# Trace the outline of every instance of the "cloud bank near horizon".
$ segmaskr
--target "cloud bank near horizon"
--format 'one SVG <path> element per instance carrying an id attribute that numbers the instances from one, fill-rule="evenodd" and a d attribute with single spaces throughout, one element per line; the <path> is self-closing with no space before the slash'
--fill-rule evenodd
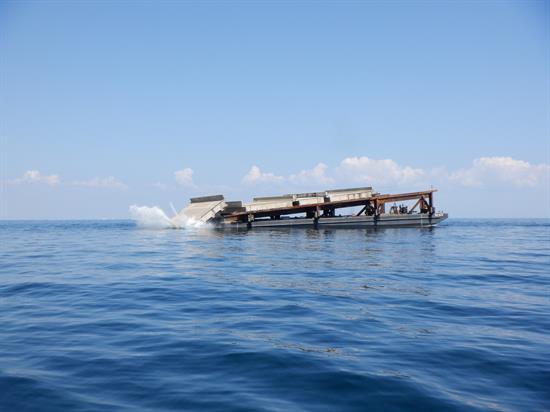
<path id="1" fill-rule="evenodd" d="M 376 159 L 365 156 L 354 156 L 345 158 L 332 168 L 321 162 L 309 169 L 303 169 L 285 176 L 269 171 L 263 171 L 258 165 L 252 165 L 240 182 L 246 186 L 263 185 L 279 186 L 284 183 L 293 186 L 364 184 L 374 186 L 394 186 L 442 184 L 449 184 L 465 187 L 476 188 L 494 185 L 508 185 L 531 188 L 542 186 L 547 188 L 550 183 L 550 163 L 534 164 L 507 156 L 494 156 L 475 158 L 469 166 L 451 171 L 444 167 L 426 169 L 400 164 L 391 159 Z M 37 170 L 28 170 L 22 176 L 6 181 L 11 185 L 38 184 L 53 186 L 61 185 L 61 177 L 57 174 L 46 175 Z M 70 182 L 71 186 L 91 188 L 126 189 L 130 187 L 115 176 L 96 177 L 86 180 L 77 180 Z M 194 170 L 189 167 L 174 172 L 174 179 L 178 185 L 189 188 L 200 189 L 194 182 Z M 158 182 L 151 185 L 164 189 L 170 188 L 167 184 Z"/>
<path id="2" fill-rule="evenodd" d="M 34 183 L 45 184 L 50 186 L 54 186 L 60 184 L 60 179 L 57 174 L 47 175 L 43 175 L 40 171 L 36 170 L 27 170 L 22 176 L 8 181 L 9 184 L 17 185 L 24 184 Z"/>
<path id="3" fill-rule="evenodd" d="M 98 177 L 94 177 L 88 180 L 76 181 L 72 183 L 75 186 L 91 188 L 97 188 L 120 189 L 128 189 L 127 185 L 118 179 L 112 176 L 109 176 L 104 178 Z"/>
<path id="4" fill-rule="evenodd" d="M 261 183 L 290 183 L 296 185 L 329 184 L 359 184 L 387 186 L 423 185 L 446 183 L 466 187 L 482 187 L 492 185 L 510 184 L 516 187 L 535 187 L 546 184 L 550 181 L 550 164 L 532 164 L 526 161 L 507 157 L 496 156 L 475 158 L 470 166 L 452 171 L 448 171 L 445 167 L 426 169 L 418 168 L 407 165 L 401 165 L 391 159 L 375 159 L 364 156 L 345 157 L 336 167 L 331 169 L 322 162 L 313 167 L 285 177 L 276 175 L 272 172 L 264 172 L 257 166 L 252 166 L 249 172 L 242 179 L 243 183 L 250 185 Z"/>
<path id="5" fill-rule="evenodd" d="M 50 186 L 59 186 L 63 185 L 60 176 L 57 174 L 46 175 L 37 170 L 28 170 L 20 177 L 11 180 L 7 180 L 6 184 L 13 185 L 38 184 Z M 107 177 L 95 177 L 85 180 L 75 180 L 64 185 L 76 187 L 93 188 L 124 189 L 128 189 L 128 185 L 113 176 L 109 176 Z"/>

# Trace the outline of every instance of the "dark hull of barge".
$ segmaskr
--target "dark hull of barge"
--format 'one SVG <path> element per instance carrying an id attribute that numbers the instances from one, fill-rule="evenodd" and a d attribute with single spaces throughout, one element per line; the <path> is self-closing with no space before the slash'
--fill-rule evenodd
<path id="1" fill-rule="evenodd" d="M 433 227 L 449 217 L 446 213 L 425 214 L 421 213 L 415 214 L 383 214 L 376 216 L 368 216 L 364 215 L 356 216 L 343 216 L 312 218 L 305 218 L 301 217 L 293 218 L 290 217 L 278 219 L 260 219 L 249 222 L 232 222 L 220 221 L 215 223 L 216 228 L 223 229 L 286 228 L 376 228 Z"/>

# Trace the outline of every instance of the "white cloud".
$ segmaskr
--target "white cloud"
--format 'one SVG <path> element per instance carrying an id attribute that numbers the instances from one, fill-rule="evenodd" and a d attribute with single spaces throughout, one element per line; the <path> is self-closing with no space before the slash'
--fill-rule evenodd
<path id="1" fill-rule="evenodd" d="M 175 179 L 177 183 L 183 186 L 191 187 L 195 187 L 195 185 L 193 181 L 193 177 L 194 171 L 190 168 L 184 168 L 184 169 L 174 172 Z"/>
<path id="2" fill-rule="evenodd" d="M 320 184 L 329 184 L 334 182 L 334 179 L 326 174 L 328 167 L 325 163 L 319 163 L 311 169 L 302 170 L 296 174 L 289 175 L 289 179 L 292 183 L 305 184 L 315 183 Z"/>
<path id="3" fill-rule="evenodd" d="M 254 165 L 249 171 L 242 179 L 243 183 L 249 184 L 262 183 L 275 183 L 284 181 L 284 177 L 275 175 L 271 172 L 262 172 L 259 167 Z"/>
<path id="4" fill-rule="evenodd" d="M 345 180 L 352 180 L 363 183 L 375 185 L 396 184 L 404 184 L 417 182 L 426 176 L 426 172 L 422 169 L 408 166 L 402 166 L 390 159 L 372 159 L 365 156 L 357 157 L 344 158 L 338 167 L 338 171 Z"/>
<path id="5" fill-rule="evenodd" d="M 53 186 L 59 184 L 60 180 L 59 176 L 55 174 L 51 175 L 42 175 L 40 171 L 34 170 L 29 170 L 24 173 L 22 177 L 15 179 L 11 181 L 12 184 L 35 183 L 41 183 Z"/>
<path id="6" fill-rule="evenodd" d="M 103 178 L 98 177 L 94 177 L 88 180 L 81 181 L 77 181 L 73 182 L 73 185 L 77 186 L 95 188 L 124 189 L 128 189 L 128 186 L 119 180 L 112 176 L 107 177 Z"/>
<path id="7" fill-rule="evenodd" d="M 545 164 L 533 165 L 526 161 L 514 159 L 510 157 L 481 157 L 473 161 L 473 165 L 466 169 L 460 169 L 450 174 L 449 180 L 464 186 L 481 186 L 492 183 L 508 183 L 519 187 L 524 186 L 533 187 L 546 178 L 548 181 L 550 174 L 550 164 Z"/>

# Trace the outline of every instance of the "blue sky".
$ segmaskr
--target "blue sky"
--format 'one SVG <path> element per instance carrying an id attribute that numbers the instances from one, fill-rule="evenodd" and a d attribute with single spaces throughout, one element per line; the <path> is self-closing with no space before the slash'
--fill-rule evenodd
<path id="1" fill-rule="evenodd" d="M 219 193 L 237 199 L 260 195 L 371 184 L 379 192 L 406 191 L 437 186 L 437 205 L 458 217 L 550 217 L 550 3 L 541 1 L 427 2 L 36 2 L 0 2 L 0 107 L 1 167 L 0 218 L 126 218 L 130 204 L 182 207 L 190 196 Z"/>

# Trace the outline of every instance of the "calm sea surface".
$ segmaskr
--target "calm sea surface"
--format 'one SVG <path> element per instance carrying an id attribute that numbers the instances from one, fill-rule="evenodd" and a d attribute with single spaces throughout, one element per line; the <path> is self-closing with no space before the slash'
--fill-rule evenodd
<path id="1" fill-rule="evenodd" d="M 221 232 L 207 229 L 155 230 L 140 229 L 131 221 L 64 221 L 0 222 L 0 411 L 168 411 L 176 410 L 263 411 L 386 411 L 396 410 L 487 411 L 550 411 L 550 220 L 451 220 L 434 229 L 334 230 L 259 230 L 247 232 Z"/>

